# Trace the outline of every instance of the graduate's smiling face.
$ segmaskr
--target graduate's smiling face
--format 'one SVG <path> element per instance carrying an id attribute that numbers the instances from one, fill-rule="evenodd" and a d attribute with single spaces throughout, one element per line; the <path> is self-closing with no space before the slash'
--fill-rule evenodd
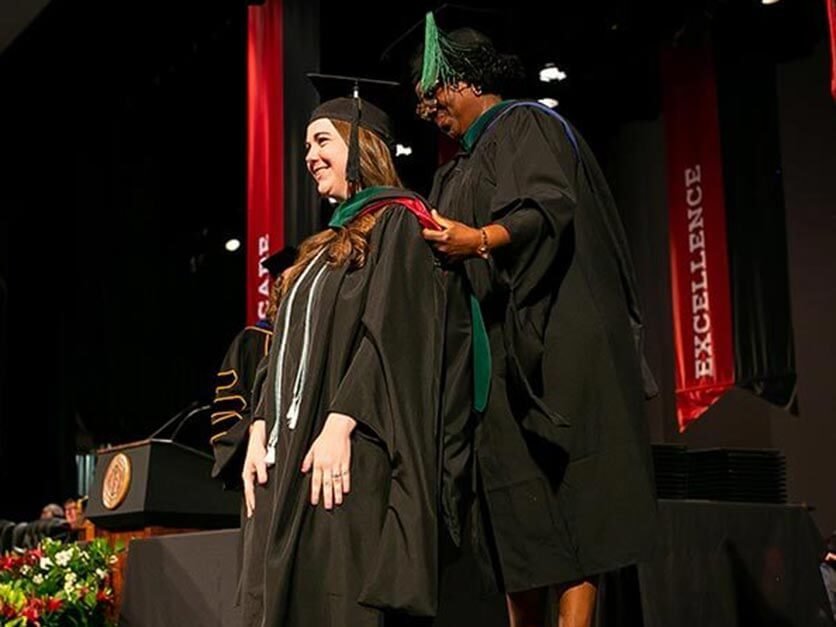
<path id="1" fill-rule="evenodd" d="M 461 138 L 480 113 L 479 96 L 469 84 L 461 82 L 451 85 L 441 85 L 437 87 L 429 94 L 422 93 L 420 86 L 416 85 L 415 90 L 419 100 L 418 111 L 419 116 L 429 121 L 434 122 L 441 132 L 456 140 Z"/>
<path id="2" fill-rule="evenodd" d="M 307 129 L 305 162 L 309 172 L 316 182 L 318 194 L 325 197 L 330 197 L 340 200 L 345 200 L 348 196 L 348 184 L 346 178 L 346 169 L 348 154 L 348 146 L 332 122 L 326 118 L 320 118 L 310 123 Z"/>

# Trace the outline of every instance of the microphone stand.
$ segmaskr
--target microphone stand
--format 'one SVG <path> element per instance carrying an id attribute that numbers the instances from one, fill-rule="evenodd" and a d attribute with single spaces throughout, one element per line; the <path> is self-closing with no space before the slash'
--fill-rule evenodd
<path id="1" fill-rule="evenodd" d="M 200 406 L 200 401 L 194 401 L 179 411 L 156 430 L 147 437 L 147 439 L 154 439 L 172 425 L 176 423 L 181 419 L 185 420 L 195 409 Z M 182 417 L 186 414 L 185 418 Z"/>
<path id="2" fill-rule="evenodd" d="M 213 404 L 203 404 L 196 407 L 187 412 L 185 416 L 181 419 L 179 423 L 172 433 L 170 439 L 172 442 L 175 440 L 176 436 L 181 429 L 191 417 L 195 415 L 205 411 L 211 408 Z M 190 406 L 193 406 L 198 403 L 194 403 Z"/>

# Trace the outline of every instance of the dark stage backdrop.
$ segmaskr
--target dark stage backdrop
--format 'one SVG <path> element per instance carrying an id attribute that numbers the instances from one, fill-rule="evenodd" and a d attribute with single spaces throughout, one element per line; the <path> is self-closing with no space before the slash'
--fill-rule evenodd
<path id="1" fill-rule="evenodd" d="M 7 279 L 9 268 L 8 262 L 9 242 L 9 219 L 5 213 L 0 213 L 0 481 L 6 481 L 9 475 L 2 460 L 6 459 L 10 445 L 9 439 L 4 436 L 4 426 L 9 423 L 5 418 L 8 414 L 7 394 L 8 368 L 9 363 L 8 354 L 8 332 L 9 324 Z M 5 163 L 0 159 L 0 167 Z"/>
<path id="2" fill-rule="evenodd" d="M 0 415 L 0 518 L 35 518 L 46 501 L 62 501 L 75 490 L 74 449 L 143 438 L 181 408 L 210 397 L 212 378 L 227 345 L 244 323 L 243 250 L 234 255 L 223 250 L 225 239 L 244 236 L 245 3 L 82 3 L 54 0 L 0 58 L 0 223 L 3 227 L 0 274 L 7 287 L 1 321 L 9 343 L 1 364 Z M 207 449 L 208 419 L 196 416 L 195 424 L 180 431 L 185 440 Z"/>
<path id="3" fill-rule="evenodd" d="M 836 388 L 834 384 L 834 357 L 836 353 L 836 292 L 833 286 L 836 275 L 836 192 L 833 175 L 836 170 L 836 106 L 827 91 L 828 47 L 822 40 L 812 53 L 804 58 L 780 65 L 777 69 L 778 108 L 782 157 L 781 166 L 786 207 L 788 256 L 798 378 L 799 417 L 777 413 L 771 422 L 774 444 L 787 453 L 789 468 L 789 491 L 796 500 L 809 502 L 817 508 L 813 515 L 823 533 L 836 529 L 836 475 L 832 467 L 836 445 Z"/>
<path id="4" fill-rule="evenodd" d="M 729 265 L 733 322 L 735 381 L 737 385 L 780 407 L 795 411 L 796 393 L 795 355 L 788 270 L 786 217 L 782 174 L 775 64 L 768 29 L 760 25 L 747 31 L 738 27 L 739 22 L 732 21 L 717 33 L 717 78 L 727 214 Z"/>
<path id="5" fill-rule="evenodd" d="M 230 254 L 223 249 L 227 238 L 245 239 L 247 3 L 91 3 L 81 6 L 68 0 L 55 0 L 0 58 L 0 139 L 0 361 L 0 518 L 22 519 L 36 516 L 45 501 L 62 501 L 75 490 L 74 451 L 143 438 L 184 408 L 210 400 L 214 375 L 228 344 L 245 322 L 245 248 Z M 304 166 L 304 128 L 318 97 L 303 73 L 319 70 L 319 2 L 284 2 L 285 84 L 289 92 L 285 120 L 284 198 L 287 242 L 296 244 L 322 224 L 321 208 Z M 197 414 L 178 436 L 188 444 L 208 449 L 208 416 Z"/>
<path id="6" fill-rule="evenodd" d="M 323 227 L 320 203 L 315 186 L 305 166 L 305 135 L 309 114 L 319 102 L 319 97 L 305 73 L 320 71 L 320 55 L 321 37 L 314 35 L 322 30 L 321 20 L 328 17 L 320 15 L 320 0 L 307 0 L 300 2 L 285 0 L 283 10 L 283 27 L 285 47 L 284 77 L 285 95 L 284 128 L 284 144 L 287 157 L 284 163 L 285 240 L 287 244 L 296 246 L 305 238 Z"/>

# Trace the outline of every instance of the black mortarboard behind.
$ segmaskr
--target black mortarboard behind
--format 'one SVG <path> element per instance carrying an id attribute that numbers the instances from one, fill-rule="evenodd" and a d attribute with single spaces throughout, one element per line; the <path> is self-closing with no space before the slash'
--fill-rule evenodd
<path id="1" fill-rule="evenodd" d="M 292 265 L 295 260 L 298 250 L 292 246 L 288 246 L 271 255 L 262 261 L 261 264 L 270 274 L 275 280 L 283 271 Z"/>
<path id="2" fill-rule="evenodd" d="M 399 85 L 395 82 L 373 79 L 314 73 L 309 73 L 308 76 L 324 101 L 312 113 L 309 119 L 309 124 L 315 120 L 323 118 L 335 119 L 348 122 L 351 126 L 346 177 L 349 183 L 361 184 L 359 153 L 359 127 L 365 128 L 381 138 L 391 151 L 394 147 L 394 133 L 391 119 L 385 111 L 370 102 L 368 98 L 381 102 L 386 97 L 383 92 Z"/>

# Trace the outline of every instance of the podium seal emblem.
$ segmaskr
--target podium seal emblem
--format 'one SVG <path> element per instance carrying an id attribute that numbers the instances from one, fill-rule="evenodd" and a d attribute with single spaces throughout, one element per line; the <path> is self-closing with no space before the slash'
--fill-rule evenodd
<path id="1" fill-rule="evenodd" d="M 123 453 L 119 453 L 111 459 L 108 465 L 104 476 L 102 492 L 102 503 L 106 509 L 111 510 L 116 509 L 124 500 L 129 490 L 131 478 L 131 465 L 129 457 Z"/>

